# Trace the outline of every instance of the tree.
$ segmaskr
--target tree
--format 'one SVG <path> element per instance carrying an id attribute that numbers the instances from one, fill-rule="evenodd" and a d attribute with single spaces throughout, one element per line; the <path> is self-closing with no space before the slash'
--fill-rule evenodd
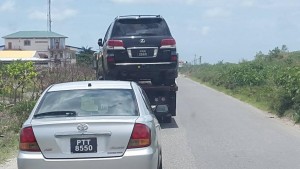
<path id="1" fill-rule="evenodd" d="M 80 65 L 88 65 L 86 66 L 91 67 L 93 66 L 94 56 L 95 51 L 92 50 L 92 47 L 82 47 L 81 50 L 77 56 L 77 63 Z"/>
<path id="2" fill-rule="evenodd" d="M 265 56 L 262 51 L 260 51 L 256 53 L 255 58 L 256 60 L 260 60 L 264 58 L 265 58 Z"/>
<path id="3" fill-rule="evenodd" d="M 26 62 L 16 61 L 18 62 L 14 62 L 5 66 L 5 73 L 7 77 L 7 80 L 10 85 L 11 89 L 12 88 L 14 95 L 14 103 L 16 103 L 17 96 L 17 92 L 21 87 L 22 91 L 26 86 L 27 85 L 29 85 L 37 75 L 34 65 L 32 62 Z"/>
<path id="4" fill-rule="evenodd" d="M 289 52 L 288 51 L 288 49 L 286 45 L 282 45 L 281 51 L 285 53 Z"/>

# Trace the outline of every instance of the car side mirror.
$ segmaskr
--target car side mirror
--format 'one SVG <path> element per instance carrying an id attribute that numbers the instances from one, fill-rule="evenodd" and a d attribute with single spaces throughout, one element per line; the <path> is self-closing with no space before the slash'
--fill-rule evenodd
<path id="1" fill-rule="evenodd" d="M 103 45 L 103 43 L 101 38 L 99 39 L 98 40 L 98 44 L 101 48 Z"/>

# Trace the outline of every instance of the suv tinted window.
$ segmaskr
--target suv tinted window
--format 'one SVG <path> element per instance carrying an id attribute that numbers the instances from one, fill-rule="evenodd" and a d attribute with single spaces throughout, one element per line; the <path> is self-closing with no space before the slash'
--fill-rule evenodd
<path id="1" fill-rule="evenodd" d="M 49 92 L 45 94 L 42 101 L 36 114 L 47 112 L 56 111 L 75 111 L 78 116 L 134 116 L 138 115 L 137 107 L 136 101 L 132 90 L 122 89 L 118 90 L 108 89 L 96 89 L 94 90 L 73 90 L 67 91 Z"/>
<path id="2" fill-rule="evenodd" d="M 156 35 L 163 36 L 171 36 L 169 29 L 166 23 L 163 19 L 159 18 L 142 18 L 140 19 L 120 19 L 116 21 L 113 29 L 112 36 L 112 37 L 127 36 L 158 36 Z"/>

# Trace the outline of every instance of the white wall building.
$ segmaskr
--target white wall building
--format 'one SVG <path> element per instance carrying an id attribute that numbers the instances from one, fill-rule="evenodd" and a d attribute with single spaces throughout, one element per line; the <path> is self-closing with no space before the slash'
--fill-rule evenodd
<path id="1" fill-rule="evenodd" d="M 69 49 L 71 48 L 66 48 L 65 42 L 66 36 L 61 35 L 54 32 L 46 31 L 20 31 L 3 37 L 5 40 L 5 50 L 32 50 L 37 51 L 40 58 L 50 59 L 50 66 L 60 65 L 63 66 L 70 64 L 76 63 L 76 51 Z"/>

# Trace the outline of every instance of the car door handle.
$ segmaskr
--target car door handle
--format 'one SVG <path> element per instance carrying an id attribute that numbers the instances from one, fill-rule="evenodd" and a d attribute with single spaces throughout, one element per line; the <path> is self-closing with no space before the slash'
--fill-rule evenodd
<path id="1" fill-rule="evenodd" d="M 156 124 L 155 126 L 156 128 L 160 126 L 160 124 Z"/>

